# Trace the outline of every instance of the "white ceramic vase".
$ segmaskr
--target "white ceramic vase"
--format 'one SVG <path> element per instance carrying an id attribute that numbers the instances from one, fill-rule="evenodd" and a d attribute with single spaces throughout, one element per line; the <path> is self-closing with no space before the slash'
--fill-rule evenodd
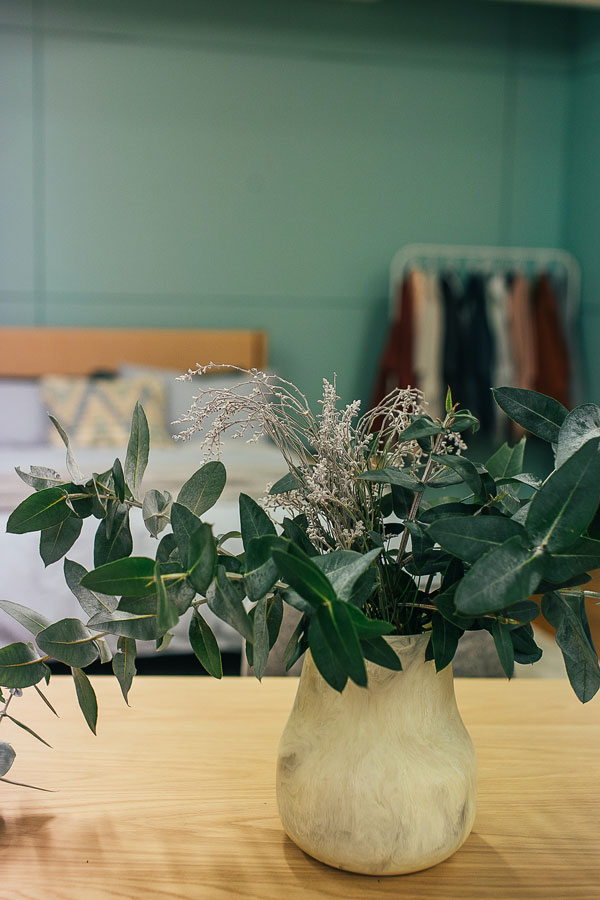
<path id="1" fill-rule="evenodd" d="M 367 662 L 368 688 L 361 688 L 350 682 L 341 694 L 329 688 L 307 652 L 295 702 L 280 743 L 277 770 L 277 797 L 282 824 L 289 837 L 305 852 L 329 865 L 352 872 L 376 875 L 392 875 L 416 871 L 435 865 L 450 856 L 463 844 L 473 825 L 476 802 L 476 755 L 457 708 L 451 666 L 436 674 L 434 662 L 424 660 L 428 635 L 391 637 L 387 639 L 402 661 L 402 671 L 395 672 Z"/>

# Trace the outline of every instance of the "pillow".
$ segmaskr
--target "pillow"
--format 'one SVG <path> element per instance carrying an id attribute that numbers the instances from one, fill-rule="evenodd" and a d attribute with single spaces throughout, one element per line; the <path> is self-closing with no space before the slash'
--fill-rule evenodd
<path id="1" fill-rule="evenodd" d="M 151 444 L 171 444 L 171 439 L 165 427 L 166 405 L 164 385 L 160 379 L 149 375 L 140 375 L 135 377 L 91 378 L 76 376 L 45 376 L 40 381 L 40 390 L 43 403 L 47 409 L 64 427 L 74 444 L 84 447 L 101 446 L 126 446 L 129 436 L 133 409 L 138 399 L 143 406 L 148 420 Z M 49 442 L 59 444 L 62 440 L 50 422 Z"/>
<path id="2" fill-rule="evenodd" d="M 37 380 L 5 379 L 0 381 L 0 414 L 1 418 L 0 439 L 0 445 L 7 446 L 45 444 L 47 440 L 48 427 L 49 421 L 46 415 L 39 390 L 39 386 Z"/>

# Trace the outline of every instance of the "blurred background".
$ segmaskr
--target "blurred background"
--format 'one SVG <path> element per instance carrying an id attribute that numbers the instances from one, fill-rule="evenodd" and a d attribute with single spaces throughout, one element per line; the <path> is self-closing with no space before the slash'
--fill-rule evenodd
<path id="1" fill-rule="evenodd" d="M 1 324 L 228 328 L 247 327 L 268 330 L 271 366 L 318 396 L 321 376 L 337 372 L 342 398 L 369 398 L 388 323 L 388 270 L 395 251 L 409 242 L 559 247 L 572 251 L 583 268 L 583 288 L 580 319 L 585 398 L 599 397 L 600 359 L 594 348 L 600 335 L 600 255 L 597 250 L 600 221 L 600 12 L 574 5 L 466 0 L 382 0 L 376 3 L 335 0 L 113 0 L 0 0 L 0 320 Z"/>

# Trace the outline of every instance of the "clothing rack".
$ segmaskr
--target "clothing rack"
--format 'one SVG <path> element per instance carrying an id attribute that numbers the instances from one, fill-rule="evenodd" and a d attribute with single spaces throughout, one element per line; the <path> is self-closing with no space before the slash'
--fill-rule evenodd
<path id="1" fill-rule="evenodd" d="M 439 268 L 453 264 L 462 264 L 465 268 L 489 266 L 495 273 L 503 269 L 507 271 L 521 269 L 539 271 L 562 267 L 566 276 L 565 297 L 565 317 L 571 327 L 576 321 L 579 307 L 581 276 L 579 263 L 573 255 L 564 249 L 554 248 L 543 248 L 413 243 L 400 248 L 393 257 L 390 269 L 390 316 L 394 314 L 398 285 L 409 267 L 418 266 L 427 270 L 434 265 Z"/>

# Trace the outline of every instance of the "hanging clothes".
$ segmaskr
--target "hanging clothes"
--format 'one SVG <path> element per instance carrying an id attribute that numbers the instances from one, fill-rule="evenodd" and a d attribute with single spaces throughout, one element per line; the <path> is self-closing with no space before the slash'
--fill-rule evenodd
<path id="1" fill-rule="evenodd" d="M 415 322 L 414 367 L 417 386 L 422 392 L 427 405 L 427 412 L 433 419 L 444 417 L 444 394 L 442 378 L 443 308 L 438 275 L 434 272 L 423 273 L 417 284 L 417 298 Z"/>
<path id="2" fill-rule="evenodd" d="M 467 349 L 465 364 L 467 370 L 466 385 L 468 393 L 464 404 L 479 418 L 482 430 L 487 432 L 491 430 L 495 420 L 495 413 L 493 399 L 491 392 L 492 382 L 492 373 L 495 363 L 495 340 L 488 321 L 486 299 L 486 279 L 482 274 L 478 273 L 470 276 L 465 289 L 464 304 L 465 309 L 464 320 L 467 330 L 464 342 Z"/>
<path id="3" fill-rule="evenodd" d="M 557 297 L 553 283 L 548 274 L 542 274 L 535 281 L 532 297 L 532 314 L 534 325 L 537 364 L 534 385 L 534 389 L 556 399 L 569 409 L 570 403 L 569 389 L 570 369 L 568 347 L 561 321 Z"/>
<path id="4" fill-rule="evenodd" d="M 386 342 L 379 366 L 371 401 L 372 408 L 378 405 L 389 392 L 397 387 L 415 386 L 416 382 L 413 361 L 415 293 L 417 289 L 418 280 L 416 271 L 411 271 L 404 278 L 397 293 L 394 318 Z"/>

